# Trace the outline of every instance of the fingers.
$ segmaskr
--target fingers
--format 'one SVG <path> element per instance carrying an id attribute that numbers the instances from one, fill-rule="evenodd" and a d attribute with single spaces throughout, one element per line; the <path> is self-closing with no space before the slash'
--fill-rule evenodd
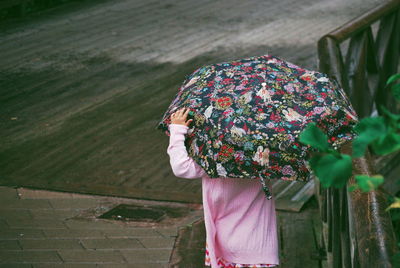
<path id="1" fill-rule="evenodd" d="M 171 117 L 176 117 L 180 115 L 182 109 L 180 109 L 171 114 Z"/>
<path id="2" fill-rule="evenodd" d="M 183 114 L 184 118 L 186 119 L 190 111 L 189 107 L 188 109 L 187 107 Z"/>
<path id="3" fill-rule="evenodd" d="M 179 112 L 179 116 L 182 117 L 186 118 L 187 114 L 189 110 L 189 109 L 185 107 L 181 109 L 177 112 Z"/>
<path id="4" fill-rule="evenodd" d="M 183 109 L 185 108 L 183 108 L 177 111 L 177 117 L 181 118 L 182 117 Z"/>
<path id="5" fill-rule="evenodd" d="M 171 114 L 171 123 L 175 124 L 179 124 L 189 126 L 193 119 L 191 119 L 187 120 L 187 117 L 190 111 L 190 108 L 184 107 L 175 112 Z"/>
<path id="6" fill-rule="evenodd" d="M 184 125 L 189 126 L 190 124 L 193 120 L 194 119 L 190 119 L 184 123 L 186 124 Z"/>
<path id="7" fill-rule="evenodd" d="M 186 119 L 188 114 L 190 111 L 190 109 L 185 107 L 183 108 L 182 108 L 177 111 L 170 116 L 176 117 L 183 118 L 185 118 Z"/>

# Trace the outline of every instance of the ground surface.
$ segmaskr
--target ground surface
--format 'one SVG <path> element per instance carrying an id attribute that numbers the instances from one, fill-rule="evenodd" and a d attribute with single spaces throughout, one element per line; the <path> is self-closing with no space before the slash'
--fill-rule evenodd
<path id="1" fill-rule="evenodd" d="M 168 267 L 170 257 L 179 228 L 201 218 L 202 214 L 201 205 L 181 204 L 174 202 L 167 202 L 147 201 L 121 198 L 37 190 L 22 188 L 0 187 L 0 268 L 67 268 L 90 268 L 94 267 L 111 268 L 164 268 Z M 176 211 L 183 210 L 188 211 L 178 217 L 166 217 L 155 223 L 149 222 L 133 222 L 99 218 L 99 216 L 119 204 L 137 205 L 148 208 L 159 207 Z"/>

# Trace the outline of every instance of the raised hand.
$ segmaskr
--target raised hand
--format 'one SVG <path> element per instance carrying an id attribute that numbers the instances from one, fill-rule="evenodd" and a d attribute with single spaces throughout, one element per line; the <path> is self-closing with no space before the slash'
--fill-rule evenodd
<path id="1" fill-rule="evenodd" d="M 189 108 L 182 108 L 171 115 L 171 123 L 174 124 L 178 124 L 182 125 L 189 126 L 193 119 L 186 120 L 190 110 Z"/>

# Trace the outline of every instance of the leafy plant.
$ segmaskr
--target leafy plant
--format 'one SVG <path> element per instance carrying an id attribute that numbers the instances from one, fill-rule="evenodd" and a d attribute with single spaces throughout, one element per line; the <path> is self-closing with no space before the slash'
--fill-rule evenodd
<path id="1" fill-rule="evenodd" d="M 342 154 L 333 149 L 328 142 L 328 138 L 324 132 L 320 129 L 319 129 L 315 123 L 310 123 L 300 135 L 300 142 L 309 145 L 320 152 L 312 156 L 309 161 L 311 167 L 315 174 L 319 179 L 321 183 L 324 187 L 334 186 L 339 188 L 345 185 L 352 172 L 352 160 L 350 156 L 345 154 Z"/>
<path id="2" fill-rule="evenodd" d="M 396 84 L 395 83 L 392 87 L 392 93 L 396 100 L 400 101 L 400 83 Z M 400 79 L 400 74 L 394 74 L 396 75 L 392 75 L 387 81 L 386 85 L 388 85 Z"/>

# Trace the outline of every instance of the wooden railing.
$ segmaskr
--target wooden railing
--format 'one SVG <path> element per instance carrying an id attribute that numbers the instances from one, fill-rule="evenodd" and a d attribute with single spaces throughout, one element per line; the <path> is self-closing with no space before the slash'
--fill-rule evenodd
<path id="1" fill-rule="evenodd" d="M 393 112 L 398 112 L 400 107 L 396 106 L 385 84 L 389 76 L 398 72 L 400 47 L 400 0 L 389 1 L 323 36 L 318 42 L 319 70 L 337 80 L 349 97 L 356 111 L 360 118 L 368 116 L 381 114 L 380 108 L 382 104 Z M 326 248 L 329 267 L 381 268 L 386 267 L 393 267 L 390 258 L 398 252 L 394 231 L 389 212 L 385 212 L 385 208 L 389 205 L 386 192 L 382 188 L 368 193 L 363 193 L 358 190 L 351 192 L 347 191 L 349 185 L 355 183 L 353 176 L 347 186 L 340 189 L 322 188 L 319 182 L 316 182 L 316 194 L 318 198 L 323 226 L 322 238 Z M 373 163 L 374 157 L 368 152 L 366 157 L 353 160 L 354 167 L 353 174 L 376 174 Z M 351 143 L 340 148 L 343 153 L 351 154 Z M 341 52 L 347 49 L 345 57 Z M 391 159 L 398 159 L 397 156 Z"/>

